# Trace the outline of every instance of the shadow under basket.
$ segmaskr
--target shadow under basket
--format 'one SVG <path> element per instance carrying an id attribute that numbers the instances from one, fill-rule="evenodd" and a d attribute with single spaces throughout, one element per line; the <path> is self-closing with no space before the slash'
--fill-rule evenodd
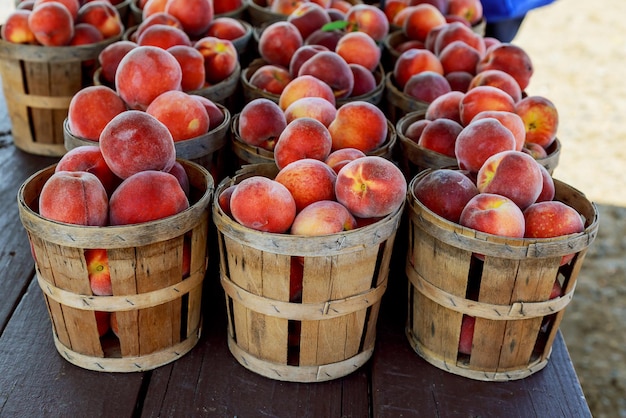
<path id="1" fill-rule="evenodd" d="M 20 188 L 18 194 L 19 216 L 28 234 L 34 256 L 36 275 L 46 303 L 51 321 L 55 346 L 60 355 L 74 365 L 90 370 L 108 372 L 129 372 L 149 370 L 172 362 L 191 350 L 200 339 L 202 288 L 208 261 L 207 244 L 209 208 L 213 193 L 213 181 L 206 169 L 190 161 L 178 160 L 184 167 L 189 177 L 191 187 L 189 208 L 181 213 L 159 220 L 134 225 L 95 227 L 66 224 L 45 219 L 38 214 L 38 200 L 43 186 L 54 172 L 54 165 L 33 174 Z M 91 290 L 85 252 L 89 249 L 105 249 L 113 290 L 113 296 L 95 296 Z M 111 321 L 111 328 L 105 334 L 106 325 L 105 321 Z"/>
<path id="2" fill-rule="evenodd" d="M 407 337 L 414 350 L 428 362 L 443 370 L 476 380 L 491 381 L 508 381 L 524 378 L 544 368 L 547 364 L 553 342 L 566 307 L 573 297 L 576 281 L 587 250 L 596 237 L 599 223 L 597 208 L 579 191 L 557 180 L 555 199 L 575 208 L 585 220 L 584 232 L 560 237 L 541 239 L 516 239 L 486 234 L 448 221 L 434 214 L 418 201 L 413 192 L 415 184 L 432 170 L 426 170 L 411 181 L 407 198 L 409 225 L 409 235 L 406 266 L 408 281 L 408 314 L 406 326 Z M 461 339 L 468 338 L 472 340 L 470 351 L 459 346 Z M 462 327 L 463 321 L 472 318 L 474 322 L 473 335 L 470 327 Z M 555 287 L 561 287 L 556 298 L 552 293 Z M 564 264 L 565 257 L 571 255 L 572 259 Z"/>
<path id="3" fill-rule="evenodd" d="M 299 382 L 320 382 L 339 378 L 354 372 L 368 361 L 374 351 L 377 320 L 381 299 L 386 289 L 393 244 L 403 208 L 367 226 L 341 233 L 322 236 L 301 236 L 260 232 L 241 225 L 224 213 L 215 199 L 213 206 L 213 219 L 218 232 L 221 283 L 225 292 L 228 321 L 228 345 L 232 354 L 241 365 L 258 374 L 275 380 Z M 216 189 L 216 195 L 229 186 L 255 175 L 273 178 L 278 171 L 271 163 L 244 166 L 232 179 L 227 179 Z"/>

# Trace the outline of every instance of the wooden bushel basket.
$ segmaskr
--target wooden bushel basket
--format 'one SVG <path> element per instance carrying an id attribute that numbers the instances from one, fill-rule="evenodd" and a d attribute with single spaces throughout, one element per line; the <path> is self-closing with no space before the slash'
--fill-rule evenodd
<path id="1" fill-rule="evenodd" d="M 260 232 L 244 227 L 224 213 L 215 199 L 213 206 L 213 219 L 218 232 L 221 283 L 225 291 L 228 322 L 228 343 L 230 351 L 240 364 L 256 373 L 275 380 L 302 382 L 316 382 L 332 380 L 352 373 L 368 361 L 374 350 L 377 319 L 381 300 L 386 288 L 394 239 L 403 208 L 373 224 L 347 232 L 317 237 L 308 237 Z M 226 187 L 254 175 L 262 175 L 273 178 L 278 170 L 271 164 L 247 165 L 231 180 L 225 181 L 216 189 L 216 197 Z M 290 289 L 292 260 L 302 266 L 302 300 L 290 300 Z"/>
<path id="2" fill-rule="evenodd" d="M 54 342 L 59 354 L 72 364 L 90 370 L 110 372 L 128 372 L 149 370 L 174 361 L 192 349 L 200 339 L 202 286 L 208 262 L 207 241 L 209 221 L 209 207 L 213 193 L 213 181 L 206 169 L 190 161 L 178 160 L 184 167 L 189 177 L 191 187 L 190 208 L 176 215 L 147 223 L 122 226 L 92 227 L 60 223 L 43 218 L 37 212 L 39 195 L 44 184 L 54 172 L 54 165 L 32 175 L 20 188 L 18 194 L 19 216 L 26 230 L 34 252 L 36 276 L 44 296 L 52 324 Z M 114 296 L 95 296 L 91 291 L 84 251 L 91 248 L 106 249 Z M 96 314 L 101 312 L 111 312 L 116 318 L 118 331 L 99 336 Z M 185 247 L 189 250 L 190 274 L 183 279 L 183 263 Z"/>
<path id="3" fill-rule="evenodd" d="M 429 103 L 413 98 L 405 93 L 395 85 L 393 74 L 393 72 L 388 72 L 385 77 L 385 94 L 387 110 L 386 114 L 390 121 L 395 124 L 404 116 L 409 113 L 421 111 L 425 112 L 429 104 Z"/>
<path id="4" fill-rule="evenodd" d="M 537 239 L 515 239 L 486 234 L 448 221 L 434 214 L 418 201 L 413 192 L 415 184 L 432 170 L 426 170 L 411 181 L 408 194 L 409 240 L 406 265 L 408 281 L 408 313 L 406 332 L 410 344 L 419 355 L 438 368 L 473 379 L 487 381 L 508 381 L 524 378 L 542 369 L 547 364 L 553 342 L 566 307 L 573 297 L 577 276 L 581 268 L 587 250 L 597 235 L 598 225 L 598 214 L 596 206 L 577 190 L 557 180 L 555 199 L 575 208 L 585 219 L 585 228 L 583 232 L 555 238 Z M 464 314 L 475 318 L 472 349 L 470 355 L 459 352 L 461 326 Z M 562 287 L 561 296 L 549 299 L 556 279 Z M 574 253 L 574 258 L 568 263 L 561 266 L 562 257 Z M 484 254 L 484 262 L 474 255 Z"/>
<path id="5" fill-rule="evenodd" d="M 12 123 L 12 133 L 16 147 L 33 154 L 51 156 L 61 156 L 65 153 L 63 129 L 63 122 L 67 115 L 70 102 L 74 94 L 84 87 L 92 84 L 94 67 L 92 63 L 96 63 L 99 54 L 105 47 L 121 38 L 121 35 L 91 45 L 50 47 L 44 46 L 14 44 L 0 39 L 0 72 L 9 115 Z"/>

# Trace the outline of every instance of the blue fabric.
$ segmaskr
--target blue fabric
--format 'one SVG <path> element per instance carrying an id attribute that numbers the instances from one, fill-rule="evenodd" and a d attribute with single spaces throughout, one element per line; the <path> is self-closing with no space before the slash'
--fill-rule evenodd
<path id="1" fill-rule="evenodd" d="M 522 17 L 530 10 L 553 3 L 556 0 L 481 0 L 483 7 L 483 13 L 487 22 L 493 22 L 515 18 Z"/>

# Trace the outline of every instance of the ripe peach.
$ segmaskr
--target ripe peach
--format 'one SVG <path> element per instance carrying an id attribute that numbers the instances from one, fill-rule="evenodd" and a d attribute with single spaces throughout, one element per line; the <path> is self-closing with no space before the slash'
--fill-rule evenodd
<path id="1" fill-rule="evenodd" d="M 529 55 L 522 47 L 508 43 L 501 43 L 489 49 L 478 64 L 476 69 L 477 73 L 481 72 L 488 69 L 499 69 L 511 75 L 519 84 L 521 91 L 524 91 L 527 87 L 534 70 L 532 62 Z"/>
<path id="2" fill-rule="evenodd" d="M 338 108 L 335 119 L 331 123 L 328 128 L 332 138 L 332 150 L 336 150 L 342 148 L 355 148 L 367 153 L 377 148 L 383 144 L 387 138 L 388 130 L 387 120 L 385 115 L 381 109 L 370 103 L 365 101 L 352 101 L 344 104 Z"/>
<path id="3" fill-rule="evenodd" d="M 72 224 L 91 226 L 106 226 L 108 219 L 109 202 L 106 190 L 100 181 L 94 174 L 83 171 L 60 171 L 52 174 L 42 188 L 39 198 L 39 213 L 42 217 L 52 220 Z"/>
<path id="4" fill-rule="evenodd" d="M 471 73 L 463 71 L 453 71 L 446 74 L 444 74 L 449 83 L 453 91 L 467 92 L 467 91 L 473 77 Z"/>
<path id="5" fill-rule="evenodd" d="M 108 45 L 98 54 L 98 59 L 101 69 L 101 75 L 107 83 L 114 87 L 115 79 L 115 74 L 122 58 L 131 50 L 138 46 L 136 42 L 125 40 L 119 40 Z"/>
<path id="6" fill-rule="evenodd" d="M 472 25 L 478 23 L 483 17 L 483 6 L 480 0 L 447 0 L 448 6 L 447 12 L 449 14 L 462 17 L 464 19 Z"/>
<path id="7" fill-rule="evenodd" d="M 96 27 L 102 34 L 105 39 L 106 39 L 118 36 L 122 34 L 124 30 L 124 25 L 117 9 L 109 1 L 103 0 L 94 0 L 82 5 L 78 11 L 78 15 L 75 22 L 78 23 L 89 23 Z"/>
<path id="8" fill-rule="evenodd" d="M 109 207 L 110 225 L 125 225 L 142 223 L 160 219 L 180 213 L 189 207 L 189 202 L 176 177 L 167 172 L 152 170 L 145 170 L 134 173 L 123 181 L 111 196 Z"/>
<path id="9" fill-rule="evenodd" d="M 262 31 L 258 41 L 258 51 L 260 55 L 267 63 L 279 65 L 288 68 L 293 55 L 298 48 L 303 45 L 304 41 L 297 27 L 292 23 L 285 21 L 277 21 L 269 25 Z"/>
<path id="10" fill-rule="evenodd" d="M 84 249 L 84 255 L 91 289 L 93 294 L 99 296 L 108 296 L 113 295 L 112 286 L 108 261 L 108 257 L 106 249 Z"/>
<path id="11" fill-rule="evenodd" d="M 97 329 L 100 337 L 102 337 L 107 334 L 111 327 L 110 324 L 110 320 L 112 313 L 104 311 L 94 311 L 94 315 L 96 320 Z"/>
<path id="12" fill-rule="evenodd" d="M 487 110 L 494 110 L 507 111 L 515 113 L 516 108 L 515 103 L 510 95 L 497 87 L 489 86 L 479 86 L 471 89 L 466 92 L 459 105 L 459 109 L 462 125 L 467 125 L 479 112 Z"/>
<path id="13" fill-rule="evenodd" d="M 433 121 L 426 119 L 418 119 L 407 126 L 405 130 L 402 134 L 409 139 L 410 139 L 416 143 L 418 143 L 422 133 L 427 125 L 431 124 Z"/>
<path id="14" fill-rule="evenodd" d="M 16 9 L 7 16 L 6 20 L 2 26 L 0 35 L 4 41 L 20 44 L 37 44 L 37 40 L 34 34 L 28 24 L 28 20 L 31 10 L 21 9 Z"/>
<path id="15" fill-rule="evenodd" d="M 191 41 L 188 35 L 183 30 L 170 25 L 154 24 L 145 29 L 137 39 L 137 44 L 140 46 L 145 46 L 147 45 L 159 47 L 163 49 L 167 49 L 176 45 L 180 45 L 191 46 Z"/>
<path id="16" fill-rule="evenodd" d="M 536 202 L 549 201 L 553 200 L 555 196 L 555 186 L 554 181 L 551 175 L 547 169 L 543 165 L 539 164 L 542 176 L 543 182 L 542 186 L 542 190 L 539 196 L 537 197 Z"/>
<path id="17" fill-rule="evenodd" d="M 286 17 L 296 10 L 299 5 L 302 4 L 303 0 L 272 0 L 268 2 L 268 7 L 271 12 L 277 14 L 282 15 Z"/>
<path id="18" fill-rule="evenodd" d="M 461 329 L 460 333 L 458 351 L 463 354 L 471 355 L 473 340 L 475 325 L 475 317 L 464 314 L 462 318 Z"/>
<path id="19" fill-rule="evenodd" d="M 468 90 L 477 86 L 486 85 L 493 86 L 501 89 L 511 95 L 513 101 L 517 103 L 522 97 L 522 92 L 516 80 L 509 74 L 501 70 L 493 69 L 491 70 L 485 70 L 476 74 L 468 86 Z"/>
<path id="20" fill-rule="evenodd" d="M 303 75 L 294 78 L 291 82 L 286 85 L 279 97 L 279 106 L 283 111 L 287 109 L 287 107 L 297 100 L 306 97 L 319 97 L 324 99 L 331 103 L 334 107 L 336 104 L 335 96 L 331 87 L 323 81 L 311 75 Z"/>
<path id="21" fill-rule="evenodd" d="M 377 82 L 376 78 L 373 73 L 366 68 L 359 64 L 354 64 L 349 64 L 349 67 L 352 72 L 354 80 L 354 85 L 350 97 L 353 98 L 359 97 L 371 93 L 375 90 L 377 86 Z"/>
<path id="22" fill-rule="evenodd" d="M 462 212 L 467 203 L 475 196 L 479 193 L 475 184 L 464 174 L 460 171 L 456 170 L 442 168 L 431 171 L 414 184 L 414 193 L 416 198 L 431 211 L 449 221 L 458 223 Z"/>
<path id="23" fill-rule="evenodd" d="M 457 137 L 455 148 L 455 154 L 460 168 L 474 173 L 478 172 L 488 158 L 500 151 L 515 150 L 515 140 L 511 131 L 495 118 L 485 118 L 473 122 L 464 127 Z"/>
<path id="24" fill-rule="evenodd" d="M 207 83 L 218 83 L 224 80 L 234 73 L 237 67 L 239 60 L 237 50 L 232 41 L 209 36 L 206 36 L 196 41 L 193 46 L 203 55 L 205 63 L 205 75 Z"/>
<path id="25" fill-rule="evenodd" d="M 47 2 L 42 4 L 31 12 L 28 16 L 28 25 L 38 43 L 45 46 L 61 46 L 68 45 L 74 35 L 74 22 L 71 14 L 65 6 L 60 3 L 54 2 Z"/>
<path id="26" fill-rule="evenodd" d="M 526 132 L 525 131 L 525 127 L 521 117 L 515 113 L 507 111 L 490 110 L 486 110 L 477 114 L 472 120 L 473 121 L 489 117 L 499 120 L 504 126 L 510 130 L 514 137 L 516 145 L 514 150 L 521 151 L 524 145 Z"/>
<path id="27" fill-rule="evenodd" d="M 401 90 L 403 89 L 406 83 L 411 76 L 424 71 L 433 71 L 443 75 L 444 71 L 440 61 L 435 54 L 425 49 L 411 49 L 402 53 L 397 59 L 394 65 L 393 74 L 396 86 Z"/>
<path id="28" fill-rule="evenodd" d="M 383 10 L 386 16 L 389 23 L 392 24 L 397 14 L 402 10 L 408 7 L 408 3 L 404 0 L 389 0 L 384 3 Z"/>
<path id="29" fill-rule="evenodd" d="M 472 74 L 475 73 L 476 65 L 480 61 L 481 57 L 480 53 L 474 48 L 464 42 L 458 40 L 450 43 L 441 50 L 438 56 L 444 70 L 444 74 L 461 71 Z"/>
<path id="30" fill-rule="evenodd" d="M 153 116 L 143 111 L 129 110 L 114 117 L 104 128 L 100 137 L 100 149 L 107 164 L 116 175 L 124 180 L 139 171 L 154 170 L 169 171 L 175 163 L 176 152 L 172 136 L 167 127 Z"/>
<path id="31" fill-rule="evenodd" d="M 292 77 L 296 77 L 302 64 L 311 57 L 317 53 L 323 51 L 330 51 L 327 47 L 320 45 L 303 45 L 294 52 L 290 61 L 288 69 Z"/>
<path id="32" fill-rule="evenodd" d="M 314 2 L 302 2 L 290 13 L 288 15 L 286 20 L 296 26 L 304 40 L 314 31 L 322 28 L 323 26 L 331 21 L 326 9 Z"/>
<path id="33" fill-rule="evenodd" d="M 102 86 L 88 86 L 78 91 L 72 98 L 69 105 L 67 119 L 70 132 L 76 136 L 94 141 L 98 141 L 101 133 L 104 128 L 110 121 L 114 117 L 126 110 L 126 105 L 119 95 L 112 88 Z"/>
<path id="34" fill-rule="evenodd" d="M 456 158 L 455 149 L 456 138 L 463 129 L 463 127 L 458 123 L 450 119 L 441 118 L 430 122 L 424 128 L 419 138 L 418 145 L 437 152 L 452 158 Z"/>
<path id="35" fill-rule="evenodd" d="M 214 17 L 213 1 L 209 0 L 167 0 L 164 11 L 178 19 L 182 25 L 185 32 L 191 37 L 199 37 L 204 35 L 208 29 Z"/>
<path id="36" fill-rule="evenodd" d="M 523 210 L 535 202 L 542 190 L 543 184 L 543 178 L 538 163 L 529 155 L 520 151 L 511 150 L 497 153 L 487 159 L 478 172 L 476 182 L 478 190 L 482 193 L 493 193 L 508 197 Z"/>
<path id="37" fill-rule="evenodd" d="M 74 25 L 74 35 L 70 41 L 68 45 L 73 46 L 84 45 L 88 45 L 103 41 L 104 39 L 102 35 L 93 25 L 85 23 L 79 23 Z M 91 60 L 87 61 L 91 63 Z"/>
<path id="38" fill-rule="evenodd" d="M 205 36 L 210 36 L 222 39 L 227 39 L 233 41 L 246 35 L 248 30 L 241 21 L 233 17 L 225 16 L 221 16 L 213 19 L 208 28 Z"/>
<path id="39" fill-rule="evenodd" d="M 250 76 L 249 81 L 250 84 L 264 91 L 278 95 L 280 95 L 286 86 L 293 79 L 290 72 L 284 67 L 272 64 L 265 64 L 260 67 Z"/>
<path id="40" fill-rule="evenodd" d="M 275 178 L 276 181 L 284 185 L 289 191 L 293 197 L 296 205 L 296 212 L 299 212 L 312 203 L 323 200 L 335 200 L 335 185 L 337 174 L 326 164 L 318 159 L 306 158 L 295 160 L 291 163 L 281 168 Z"/>
<path id="41" fill-rule="evenodd" d="M 180 89 L 182 78 L 182 71 L 178 62 L 172 54 L 160 48 L 152 46 L 138 46 L 127 52 L 119 64 L 115 76 L 115 85 L 119 95 L 131 109 L 145 110 L 152 100 L 165 91 Z"/>
<path id="42" fill-rule="evenodd" d="M 349 162 L 355 159 L 367 156 L 362 151 L 354 148 L 342 148 L 331 152 L 324 162 L 336 172 L 334 173 L 338 173 L 341 168 Z"/>
<path id="43" fill-rule="evenodd" d="M 179 29 L 184 30 L 182 25 L 178 19 L 170 14 L 160 11 L 162 12 L 156 12 L 140 22 L 137 27 L 133 35 L 137 40 L 145 30 L 152 25 L 159 24 L 167 25 L 172 26 Z"/>
<path id="44" fill-rule="evenodd" d="M 210 99 L 199 95 L 191 94 L 191 98 L 192 97 L 200 102 L 204 107 L 209 117 L 209 131 L 214 129 L 223 123 L 226 117 L 225 111 L 220 108 L 217 104 Z"/>
<path id="45" fill-rule="evenodd" d="M 230 201 L 233 193 L 237 186 L 233 184 L 227 187 L 220 192 L 218 196 L 218 203 L 223 212 L 228 215 L 232 217 L 232 213 L 230 207 Z"/>
<path id="46" fill-rule="evenodd" d="M 280 135 L 287 125 L 284 113 L 280 107 L 274 102 L 265 98 L 257 98 L 247 103 L 242 109 L 239 115 L 238 128 L 238 134 L 243 142 L 269 150 L 273 150 Z"/>
<path id="47" fill-rule="evenodd" d="M 155 98 L 146 109 L 145 112 L 153 116 L 166 126 L 171 134 L 174 141 L 179 141 L 194 138 L 204 134 L 208 132 L 210 122 L 208 114 L 203 105 L 188 94 L 180 91 L 172 90 L 163 93 Z"/>
<path id="48" fill-rule="evenodd" d="M 547 151 L 547 150 L 540 145 L 535 143 L 529 142 L 525 142 L 522 151 L 527 153 L 537 160 L 545 158 L 548 156 Z"/>
<path id="49" fill-rule="evenodd" d="M 172 167 L 168 172 L 168 173 L 173 175 L 178 181 L 183 191 L 187 197 L 189 197 L 190 191 L 190 183 L 188 175 L 182 164 L 177 160 Z"/>
<path id="50" fill-rule="evenodd" d="M 359 64 L 367 68 L 370 72 L 374 71 L 380 62 L 381 54 L 381 49 L 371 37 L 365 33 L 357 31 L 346 33 L 338 42 L 334 51 L 343 58 L 348 64 L 353 63 Z"/>
<path id="51" fill-rule="evenodd" d="M 349 97 L 354 86 L 354 77 L 347 62 L 338 53 L 331 51 L 322 51 L 312 56 L 301 65 L 297 76 L 309 75 L 313 76 L 323 81 L 330 86 L 336 98 L 342 98 Z"/>
<path id="52" fill-rule="evenodd" d="M 459 219 L 459 223 L 464 226 L 483 232 L 495 235 L 518 238 L 524 238 L 525 223 L 523 212 L 513 201 L 506 197 L 498 194 L 486 193 L 479 193 L 468 202 L 463 210 Z"/>
<path id="53" fill-rule="evenodd" d="M 240 181 L 231 195 L 230 206 L 233 217 L 239 223 L 249 228 L 261 231 L 275 233 L 284 233 L 290 229 L 296 214 L 296 203 L 290 192 L 283 184 L 263 176 L 253 176 Z"/>
<path id="54" fill-rule="evenodd" d="M 172 54 L 179 64 L 181 68 L 181 89 L 186 92 L 200 89 L 205 86 L 206 78 L 204 58 L 201 52 L 192 46 L 188 45 L 175 45 L 167 48 L 167 52 Z"/>
<path id="55" fill-rule="evenodd" d="M 304 208 L 301 212 L 297 214 L 292 225 L 290 233 L 293 235 L 316 236 L 338 233 L 344 231 L 348 231 L 356 228 L 356 220 L 344 205 L 332 200 L 321 200 L 313 203 Z"/>
<path id="56" fill-rule="evenodd" d="M 214 20 L 222 16 L 216 16 L 218 15 L 222 15 L 229 12 L 233 12 L 245 6 L 244 0 L 214 0 L 213 3 L 215 17 Z"/>
<path id="57" fill-rule="evenodd" d="M 425 119 L 430 120 L 434 120 L 440 118 L 447 118 L 455 121 L 461 124 L 460 107 L 460 103 L 464 96 L 464 92 L 455 91 L 451 91 L 440 96 L 433 100 L 427 107 L 425 115 Z"/>
<path id="58" fill-rule="evenodd" d="M 332 145 L 332 140 L 328 128 L 316 119 L 305 117 L 296 119 L 287 125 L 278 138 L 274 150 L 274 154 L 276 165 L 280 170 L 298 159 L 309 158 L 324 161 L 330 153 Z"/>
<path id="59" fill-rule="evenodd" d="M 75 21 L 77 17 L 79 9 L 81 5 L 78 0 L 35 0 L 33 4 L 33 9 L 38 6 L 47 2 L 57 2 L 65 6 L 71 14 L 73 21 Z"/>
<path id="60" fill-rule="evenodd" d="M 322 46 L 329 50 L 333 51 L 335 50 L 339 40 L 345 35 L 345 32 L 341 30 L 328 30 L 318 29 L 309 35 L 304 41 L 304 45 L 311 45 Z"/>
<path id="61" fill-rule="evenodd" d="M 403 89 L 403 93 L 422 102 L 430 103 L 439 96 L 452 91 L 449 83 L 445 77 L 441 74 L 433 71 L 422 71 L 422 72 L 412 75 L 407 81 Z"/>
<path id="62" fill-rule="evenodd" d="M 446 24 L 446 20 L 442 12 L 437 8 L 431 4 L 425 3 L 421 3 L 413 6 L 407 15 L 402 26 L 403 33 L 409 38 L 421 41 L 425 41 L 430 30 L 438 26 Z"/>
<path id="63" fill-rule="evenodd" d="M 383 11 L 379 8 L 371 4 L 362 3 L 353 5 L 349 8 L 346 14 L 345 21 L 347 22 L 346 31 L 347 32 L 359 31 L 364 32 L 374 39 L 377 42 L 382 42 L 384 38 L 388 35 L 389 29 L 389 23 Z"/>
<path id="64" fill-rule="evenodd" d="M 535 96 L 528 96 L 522 99 L 516 104 L 515 111 L 521 118 L 524 122 L 526 133 L 526 142 L 541 145 L 544 149 L 548 147 L 555 141 L 559 122 L 559 116 L 555 104 L 544 96 L 533 95 Z"/>
<path id="65" fill-rule="evenodd" d="M 138 0 L 144 3 L 142 8 L 142 21 L 147 19 L 154 14 L 162 12 L 165 12 L 165 7 L 168 0 Z"/>
<path id="66" fill-rule="evenodd" d="M 315 119 L 321 122 L 324 126 L 328 127 L 333 120 L 335 119 L 337 110 L 335 106 L 327 100 L 321 97 L 304 97 L 293 102 L 284 110 L 285 117 L 288 124 L 297 118 L 308 117 Z"/>
<path id="67" fill-rule="evenodd" d="M 465 43 L 475 49 L 481 57 L 485 54 L 485 47 L 484 42 L 481 36 L 472 31 L 472 29 L 465 24 L 460 22 L 453 22 L 446 25 L 438 32 L 433 45 L 433 51 L 436 55 L 440 55 L 447 45 L 456 41 L 460 41 Z"/>
<path id="68" fill-rule="evenodd" d="M 401 207 L 406 197 L 407 185 L 404 175 L 400 169 L 390 161 L 382 157 L 376 156 L 366 156 L 352 161 L 345 165 L 338 173 L 335 185 L 335 192 L 337 201 L 345 206 L 355 217 L 364 218 L 382 217 L 392 213 Z"/>
<path id="69" fill-rule="evenodd" d="M 121 179 L 113 173 L 106 163 L 98 146 L 85 145 L 71 149 L 61 157 L 55 168 L 55 172 L 60 171 L 71 171 L 69 172 L 81 171 L 88 172 L 96 176 L 104 187 L 109 197 L 117 186 L 121 183 Z"/>

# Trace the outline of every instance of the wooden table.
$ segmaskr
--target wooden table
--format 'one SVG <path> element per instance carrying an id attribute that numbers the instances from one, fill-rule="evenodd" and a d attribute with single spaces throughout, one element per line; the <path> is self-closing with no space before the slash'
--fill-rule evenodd
<path id="1" fill-rule="evenodd" d="M 25 231 L 20 223 L 16 201 L 17 190 L 27 177 L 38 170 L 54 163 L 59 159 L 34 156 L 24 153 L 5 140 L 0 147 L 0 230 L 2 234 L 0 259 L 0 417 L 32 416 L 77 417 L 91 416 L 230 417 L 475 417 L 591 417 L 590 412 L 561 334 L 554 342 L 552 356 L 546 368 L 524 379 L 502 383 L 477 381 L 447 373 L 425 362 L 412 349 L 404 333 L 406 309 L 406 277 L 392 269 L 389 287 L 384 297 L 378 324 L 377 344 L 372 358 L 364 367 L 343 378 L 327 382 L 306 384 L 275 381 L 258 375 L 242 367 L 228 351 L 224 299 L 217 277 L 207 275 L 202 336 L 197 346 L 179 360 L 151 371 L 130 373 L 107 373 L 85 370 L 71 364 L 59 355 L 54 346 L 51 327 L 41 291 L 34 277 L 34 268 Z"/>

